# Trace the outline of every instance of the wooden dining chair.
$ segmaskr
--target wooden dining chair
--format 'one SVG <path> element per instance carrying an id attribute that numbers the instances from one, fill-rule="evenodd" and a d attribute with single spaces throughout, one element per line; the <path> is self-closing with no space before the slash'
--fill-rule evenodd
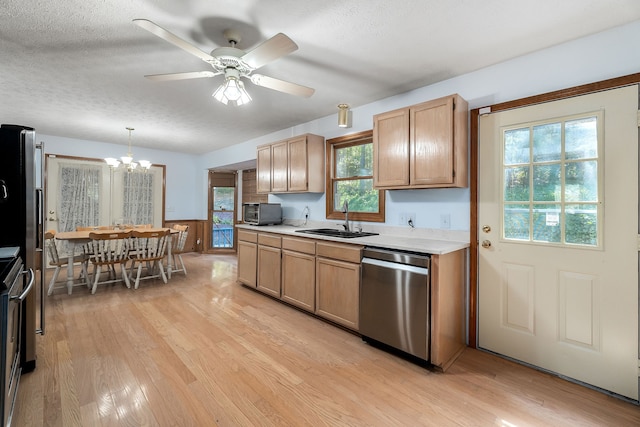
<path id="1" fill-rule="evenodd" d="M 173 258 L 173 266 L 172 273 L 182 272 L 187 276 L 187 271 L 181 255 L 184 253 L 185 245 L 188 235 L 189 226 L 185 225 L 175 224 L 173 227 L 174 230 L 178 230 L 178 233 L 172 234 L 172 242 L 171 255 Z M 180 268 L 177 268 L 178 264 L 177 260 L 181 261 L 180 262 Z"/>
<path id="2" fill-rule="evenodd" d="M 126 264 L 128 260 L 128 253 L 130 246 L 130 239 L 131 233 L 127 231 L 112 230 L 114 232 L 89 232 L 89 238 L 91 239 L 89 243 L 90 257 L 90 262 L 94 265 L 93 281 L 91 293 L 95 294 L 97 285 L 124 281 L 127 287 L 130 288 L 130 284 L 126 269 Z M 116 267 L 120 267 L 121 276 L 118 278 Z M 101 278 L 101 273 L 107 273 L 107 278 L 103 280 Z M 104 267 L 107 271 L 102 271 Z"/>
<path id="3" fill-rule="evenodd" d="M 137 229 L 131 230 L 131 249 L 129 253 L 129 258 L 132 262 L 130 270 L 130 279 L 133 280 L 133 274 L 137 267 L 135 279 L 134 289 L 138 289 L 140 280 L 145 279 L 158 278 L 162 278 L 163 282 L 167 284 L 167 278 L 162 261 L 164 257 L 170 235 L 170 230 L 166 229 L 158 231 L 148 231 Z M 143 266 L 147 271 L 147 276 L 141 277 Z"/>
<path id="4" fill-rule="evenodd" d="M 52 229 L 45 232 L 45 245 L 47 249 L 48 259 L 48 265 L 55 267 L 53 275 L 49 283 L 47 295 L 51 295 L 53 293 L 56 284 L 63 284 L 67 289 L 68 295 L 72 294 L 72 289 L 75 284 L 71 284 L 66 280 L 57 281 L 60 272 L 62 268 L 67 267 L 69 261 L 68 257 L 60 257 L 58 251 L 55 239 L 56 231 Z M 80 278 L 83 282 L 78 284 L 88 285 L 88 269 L 87 271 L 88 257 L 84 254 L 73 256 L 73 263 L 80 263 L 81 267 L 81 271 Z"/>

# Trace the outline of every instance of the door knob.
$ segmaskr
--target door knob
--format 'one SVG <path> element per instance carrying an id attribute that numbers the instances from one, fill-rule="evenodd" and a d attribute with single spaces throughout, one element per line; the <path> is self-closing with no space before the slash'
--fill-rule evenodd
<path id="1" fill-rule="evenodd" d="M 485 233 L 489 233 L 491 231 L 491 227 L 487 225 L 485 225 L 482 227 L 482 231 Z"/>
<path id="2" fill-rule="evenodd" d="M 491 242 L 488 240 L 483 240 L 481 245 L 482 245 L 483 248 L 487 248 L 491 247 Z"/>

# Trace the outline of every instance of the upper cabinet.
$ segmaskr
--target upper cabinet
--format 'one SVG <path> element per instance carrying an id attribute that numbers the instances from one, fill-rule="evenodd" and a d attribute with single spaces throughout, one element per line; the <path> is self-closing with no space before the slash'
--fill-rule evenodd
<path id="1" fill-rule="evenodd" d="M 325 165 L 324 138 L 320 136 L 311 134 L 306 134 L 285 140 L 257 147 L 257 193 L 316 192 L 324 193 L 325 175 Z"/>
<path id="2" fill-rule="evenodd" d="M 449 96 L 404 108 L 380 114 L 374 116 L 373 139 L 374 163 L 374 187 L 382 189 L 408 189 L 454 187 L 467 187 L 467 138 L 468 104 L 459 94 Z"/>

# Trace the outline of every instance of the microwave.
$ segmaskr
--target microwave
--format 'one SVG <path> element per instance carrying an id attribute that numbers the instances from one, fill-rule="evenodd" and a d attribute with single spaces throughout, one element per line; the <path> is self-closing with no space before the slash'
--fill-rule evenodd
<path id="1" fill-rule="evenodd" d="M 257 225 L 282 224 L 282 209 L 280 203 L 247 203 L 243 205 L 243 221 L 248 224 Z"/>

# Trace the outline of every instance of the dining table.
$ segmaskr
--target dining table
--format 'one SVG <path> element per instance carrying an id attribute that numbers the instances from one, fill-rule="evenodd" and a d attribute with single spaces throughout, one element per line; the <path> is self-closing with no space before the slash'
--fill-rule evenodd
<path id="1" fill-rule="evenodd" d="M 89 238 L 90 233 L 109 234 L 116 231 L 119 232 L 124 230 L 108 230 L 95 228 L 97 229 L 91 230 L 73 231 L 59 232 L 55 234 L 55 239 L 69 242 L 69 250 L 67 268 L 67 286 L 73 286 L 74 280 L 73 261 L 76 246 L 85 244 L 91 241 L 90 236 Z M 167 276 L 170 280 L 172 272 L 172 238 L 169 238 L 167 244 Z M 170 230 L 171 234 L 176 234 L 180 231 L 170 228 L 127 228 L 126 231 L 131 231 L 135 230 L 145 232 L 161 231 Z"/>

